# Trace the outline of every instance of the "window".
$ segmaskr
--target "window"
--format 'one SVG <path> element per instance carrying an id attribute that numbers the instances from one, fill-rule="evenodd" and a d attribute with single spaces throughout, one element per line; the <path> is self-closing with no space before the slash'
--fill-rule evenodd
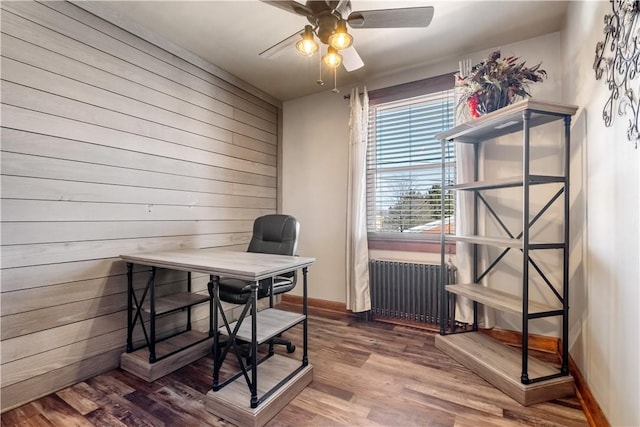
<path id="1" fill-rule="evenodd" d="M 400 96 L 396 90 L 386 90 L 389 95 L 377 97 L 374 91 L 371 96 L 368 152 L 367 157 L 367 210 L 370 247 L 372 241 L 402 242 L 437 241 L 441 230 L 442 154 L 441 143 L 434 138 L 435 134 L 454 126 L 455 105 L 452 74 L 421 82 L 421 93 L 416 96 L 416 91 L 404 90 Z M 445 194 L 445 223 L 448 227 L 447 232 L 453 232 L 455 207 L 453 192 Z M 455 177 L 455 152 L 448 148 L 444 158 L 445 177 Z"/>

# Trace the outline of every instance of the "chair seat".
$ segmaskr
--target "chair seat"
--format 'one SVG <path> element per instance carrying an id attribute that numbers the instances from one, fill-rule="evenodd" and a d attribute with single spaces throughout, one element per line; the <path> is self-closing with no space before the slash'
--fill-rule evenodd
<path id="1" fill-rule="evenodd" d="M 297 242 L 300 225 L 293 216 L 280 214 L 268 214 L 257 218 L 254 222 L 252 236 L 246 251 L 249 252 L 288 256 L 295 256 L 297 251 Z M 229 278 L 219 278 L 218 295 L 221 301 L 232 304 L 245 305 L 250 302 L 252 294 L 251 289 L 253 283 L 249 281 Z M 296 286 L 297 278 L 297 271 L 293 270 L 272 279 L 261 280 L 258 285 L 257 298 L 259 299 L 288 292 Z M 290 341 L 275 337 L 269 341 L 269 355 L 273 354 L 273 344 L 286 344 L 288 353 L 295 351 L 295 346 Z M 246 305 L 238 321 L 242 322 L 247 314 Z M 218 357 L 216 355 L 214 365 L 214 371 L 216 370 Z M 273 307 L 274 300 L 270 298 L 269 307 Z M 239 341 L 233 336 L 233 341 Z M 213 287 L 209 286 L 210 292 Z"/>
<path id="2" fill-rule="evenodd" d="M 221 278 L 219 284 L 219 296 L 222 301 L 235 304 L 245 304 L 251 296 L 251 282 L 244 281 L 239 279 L 227 278 Z M 273 293 L 276 295 L 286 292 L 294 288 L 295 284 L 292 280 L 286 277 L 279 276 L 274 278 Z M 260 281 L 258 289 L 258 299 L 269 296 L 270 278 Z"/>

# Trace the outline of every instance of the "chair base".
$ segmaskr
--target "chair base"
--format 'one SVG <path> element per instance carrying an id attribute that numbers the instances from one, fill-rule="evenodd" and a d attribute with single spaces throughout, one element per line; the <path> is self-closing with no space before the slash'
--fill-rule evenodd
<path id="1" fill-rule="evenodd" d="M 278 345 L 285 345 L 288 353 L 294 353 L 296 349 L 295 345 L 289 340 L 280 337 L 276 337 L 271 340 L 271 344 Z"/>
<path id="2" fill-rule="evenodd" d="M 251 363 L 251 350 L 250 343 L 243 340 L 237 339 L 237 344 L 235 348 L 234 353 L 245 359 L 247 364 L 250 365 Z M 269 344 L 272 345 L 282 345 L 286 346 L 286 350 L 288 354 L 295 353 L 296 347 L 290 340 L 277 336 L 272 339 Z M 220 351 L 226 347 L 226 341 L 220 341 L 218 350 L 216 353 L 212 344 L 212 354 L 216 354 L 216 358 L 220 356 Z"/>

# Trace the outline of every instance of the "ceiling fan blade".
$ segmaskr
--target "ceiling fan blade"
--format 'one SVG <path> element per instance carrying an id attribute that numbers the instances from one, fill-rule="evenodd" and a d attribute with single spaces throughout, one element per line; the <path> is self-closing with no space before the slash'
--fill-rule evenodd
<path id="1" fill-rule="evenodd" d="M 346 20 L 348 16 L 352 11 L 351 4 L 351 0 L 336 0 L 328 2 L 333 9 L 333 13 L 339 15 L 342 19 Z"/>
<path id="2" fill-rule="evenodd" d="M 361 68 L 365 65 L 360 56 L 353 46 L 349 46 L 351 47 L 345 49 L 340 52 L 343 58 L 342 63 L 346 71 L 350 72 Z"/>
<path id="3" fill-rule="evenodd" d="M 263 51 L 259 53 L 259 56 L 269 59 L 274 58 L 295 44 L 299 40 L 301 36 L 304 32 L 304 30 L 300 30 L 295 33 L 281 41 Z"/>
<path id="4" fill-rule="evenodd" d="M 352 12 L 349 16 L 347 21 L 352 28 L 394 28 L 427 27 L 430 23 L 434 14 L 434 8 L 430 6 L 425 7 L 418 7 L 361 11 Z"/>
<path id="5" fill-rule="evenodd" d="M 261 1 L 270 5 L 295 14 L 303 16 L 309 16 L 314 15 L 310 8 L 305 5 L 293 0 L 261 0 Z"/>

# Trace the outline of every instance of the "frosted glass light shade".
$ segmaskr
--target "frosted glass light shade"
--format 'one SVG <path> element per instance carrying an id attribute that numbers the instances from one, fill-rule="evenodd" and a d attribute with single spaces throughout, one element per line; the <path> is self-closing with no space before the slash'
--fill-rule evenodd
<path id="1" fill-rule="evenodd" d="M 324 63 L 328 66 L 332 68 L 336 68 L 341 65 L 342 61 L 342 56 L 338 53 L 336 49 L 331 46 L 329 46 L 326 54 L 322 58 Z"/>
<path id="2" fill-rule="evenodd" d="M 296 43 L 296 48 L 301 55 L 305 56 L 310 56 L 318 50 L 319 46 L 315 40 L 313 30 L 311 26 L 307 25 L 305 28 L 304 33 L 301 40 Z"/>
<path id="3" fill-rule="evenodd" d="M 352 45 L 353 41 L 353 37 L 347 32 L 346 23 L 344 20 L 340 20 L 334 33 L 328 38 L 329 45 L 338 50 L 346 49 Z"/>

